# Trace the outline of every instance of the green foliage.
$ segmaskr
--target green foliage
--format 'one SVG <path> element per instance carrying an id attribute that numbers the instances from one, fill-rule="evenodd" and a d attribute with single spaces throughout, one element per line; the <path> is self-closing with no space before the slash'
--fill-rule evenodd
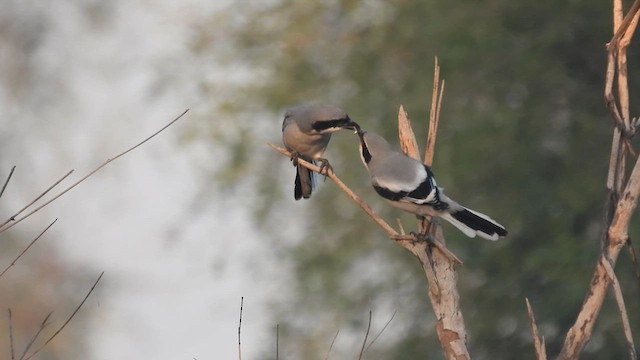
<path id="1" fill-rule="evenodd" d="M 249 7 L 244 2 L 230 9 L 238 16 L 229 22 L 229 36 L 237 45 L 232 57 L 260 75 L 260 80 L 235 90 L 235 103 L 240 109 L 250 99 L 276 114 L 260 127 L 271 131 L 270 142 L 279 135 L 282 108 L 303 101 L 334 103 L 345 108 L 363 127 L 394 139 L 398 106 L 404 104 L 420 137 L 425 134 L 431 93 L 434 55 L 439 57 L 446 88 L 434 168 L 437 177 L 450 196 L 501 221 L 511 234 L 496 244 L 467 238 L 445 225 L 450 247 L 466 262 L 460 273 L 460 287 L 472 354 L 477 359 L 513 358 L 513 354 L 534 354 L 523 297 L 530 297 L 551 356 L 557 353 L 583 299 L 598 253 L 611 126 L 602 98 L 605 58 L 604 45 L 611 36 L 610 4 L 605 2 L 515 2 L 506 0 L 445 2 L 427 1 L 358 1 L 300 2 L 285 0 L 272 4 Z M 273 245 L 294 264 L 295 297 L 275 305 L 274 321 L 283 324 L 291 352 L 306 359 L 323 358 L 334 332 L 362 334 L 367 326 L 360 321 L 368 311 L 399 311 L 394 332 L 382 334 L 393 341 L 380 341 L 376 350 L 386 358 L 437 358 L 441 353 L 432 330 L 433 317 L 427 307 L 424 280 L 414 260 L 393 244 L 332 185 L 326 184 L 306 203 L 294 203 L 290 194 L 293 171 L 283 158 L 275 156 L 248 157 L 256 149 L 266 151 L 259 140 L 256 146 L 238 142 L 230 147 L 234 166 L 224 170 L 242 183 L 261 184 L 256 209 L 257 219 L 274 238 Z M 335 137 L 327 154 L 340 177 L 391 222 L 400 215 L 408 228 L 414 220 L 389 208 L 374 194 L 359 163 L 356 139 L 342 133 Z M 618 315 L 609 303 L 598 323 L 594 341 L 583 358 L 614 359 L 626 356 Z M 629 294 L 627 303 L 636 335 L 640 330 L 638 294 L 628 260 L 622 259 L 617 271 Z M 283 215 L 293 217 L 302 228 L 296 241 L 284 241 L 282 228 L 291 224 Z M 248 168 L 260 169 L 260 180 L 251 177 Z M 354 354 L 361 344 L 354 342 L 344 347 Z M 248 133 L 257 125 L 239 122 Z M 638 80 L 632 75 L 632 94 Z M 284 195 L 280 184 L 287 183 Z"/>

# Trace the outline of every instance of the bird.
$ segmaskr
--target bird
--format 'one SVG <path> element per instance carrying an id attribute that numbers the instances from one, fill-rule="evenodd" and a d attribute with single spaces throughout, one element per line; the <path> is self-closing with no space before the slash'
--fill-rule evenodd
<path id="1" fill-rule="evenodd" d="M 355 131 L 358 135 L 360 140 L 359 148 L 362 161 L 370 176 L 371 182 L 375 191 L 392 205 L 397 208 L 416 215 L 425 216 L 437 216 L 449 222 L 467 236 L 472 238 L 476 236 L 493 241 L 507 235 L 507 229 L 486 215 L 464 207 L 444 194 L 443 189 L 437 186 L 433 173 L 430 168 L 419 161 L 393 149 L 391 145 L 381 136 L 371 132 L 367 132 L 358 127 Z"/>
<path id="2" fill-rule="evenodd" d="M 294 198 L 298 200 L 302 198 L 307 199 L 311 196 L 314 186 L 312 171 L 298 164 L 298 158 L 310 162 L 320 162 L 321 172 L 331 168 L 327 159 L 321 158 L 331 138 L 331 134 L 343 129 L 354 130 L 358 124 L 351 120 L 344 110 L 336 106 L 319 104 L 299 104 L 286 109 L 282 129 L 282 136 L 283 144 L 290 153 L 292 162 L 297 168 L 294 190 Z"/>

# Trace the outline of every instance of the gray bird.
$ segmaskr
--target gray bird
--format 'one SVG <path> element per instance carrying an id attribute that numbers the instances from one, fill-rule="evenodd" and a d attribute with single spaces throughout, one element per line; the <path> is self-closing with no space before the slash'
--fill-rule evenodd
<path id="1" fill-rule="evenodd" d="M 371 182 L 376 192 L 388 201 L 392 206 L 413 214 L 424 216 L 437 216 L 449 222 L 466 235 L 473 238 L 477 235 L 488 240 L 496 240 L 500 237 L 508 235 L 506 229 L 488 216 L 464 207 L 443 194 L 443 189 L 438 187 L 432 172 L 426 165 L 393 149 L 385 139 L 374 133 L 362 131 L 358 127 L 357 132 L 360 138 L 360 150 L 361 158 L 370 175 Z"/>
<path id="2" fill-rule="evenodd" d="M 298 164 L 298 158 L 311 162 L 319 162 L 322 170 L 330 168 L 328 161 L 322 157 L 330 140 L 332 133 L 344 129 L 355 130 L 357 126 L 342 109 L 334 106 L 326 105 L 302 104 L 290 108 L 286 110 L 282 128 L 284 145 L 292 154 L 292 160 L 297 169 L 295 181 L 294 196 L 296 200 L 303 198 L 308 199 L 311 195 L 314 185 L 313 172 Z"/>

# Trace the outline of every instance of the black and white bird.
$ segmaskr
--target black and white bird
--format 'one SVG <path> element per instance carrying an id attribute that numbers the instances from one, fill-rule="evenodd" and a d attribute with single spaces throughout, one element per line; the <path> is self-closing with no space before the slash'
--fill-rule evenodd
<path id="1" fill-rule="evenodd" d="M 298 158 L 311 162 L 319 162 L 324 169 L 330 167 L 328 161 L 322 157 L 330 140 L 332 133 L 344 129 L 355 130 L 356 125 L 343 110 L 335 106 L 311 104 L 302 104 L 291 107 L 286 110 L 284 120 L 282 125 L 283 143 L 292 155 L 292 160 L 297 169 L 295 181 L 294 196 L 296 200 L 309 198 L 314 188 L 313 172 L 298 164 Z"/>
<path id="2" fill-rule="evenodd" d="M 360 138 L 360 152 L 362 160 L 370 175 L 371 182 L 376 192 L 388 201 L 392 206 L 413 214 L 424 216 L 437 216 L 449 222 L 466 235 L 473 238 L 477 235 L 488 240 L 496 240 L 500 237 L 508 235 L 505 227 L 485 215 L 462 206 L 445 195 L 442 189 L 437 186 L 433 173 L 426 165 L 393 149 L 385 139 L 374 133 L 362 131 L 358 128 L 357 132 Z"/>

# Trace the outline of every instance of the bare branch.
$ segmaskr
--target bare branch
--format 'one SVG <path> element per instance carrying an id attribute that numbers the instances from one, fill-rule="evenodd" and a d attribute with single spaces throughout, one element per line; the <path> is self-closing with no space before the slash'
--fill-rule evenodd
<path id="1" fill-rule="evenodd" d="M 397 312 L 397 310 L 394 310 L 394 312 L 390 318 L 387 322 L 383 327 L 373 339 L 366 348 L 365 351 L 366 352 L 375 342 L 379 337 L 385 330 L 394 318 Z"/>
<path id="2" fill-rule="evenodd" d="M 108 159 L 95 169 L 73 184 L 51 199 L 29 213 L 18 219 L 14 222 L 7 226 L 6 223 L 0 226 L 0 233 L 19 223 L 41 209 L 48 205 L 85 180 L 100 170 L 113 161 L 114 161 L 139 147 L 163 131 L 184 116 L 190 109 L 186 109 L 186 110 L 163 127 L 162 128 L 143 140 L 112 158 Z"/>
<path id="3" fill-rule="evenodd" d="M 333 347 L 336 339 L 337 339 L 338 335 L 340 331 L 341 330 L 337 330 L 337 331 L 333 338 L 326 356 L 325 359 L 326 360 L 328 360 Z"/>
<path id="4" fill-rule="evenodd" d="M 1 198 L 12 176 L 16 167 L 17 166 L 13 165 L 8 176 L 0 191 L 0 198 Z"/>
<path id="5" fill-rule="evenodd" d="M 13 333 L 12 316 L 12 312 L 10 308 L 8 310 L 9 330 L 10 351 L 11 355 L 11 360 L 15 360 L 14 347 Z"/>
<path id="6" fill-rule="evenodd" d="M 240 312 L 239 318 L 238 333 L 238 359 L 240 360 L 242 359 L 241 352 L 241 326 L 242 322 L 243 302 L 243 297 L 241 297 Z"/>
<path id="7" fill-rule="evenodd" d="M 608 59 L 605 83 L 605 100 L 616 125 L 614 131 L 607 182 L 607 186 L 610 192 L 604 218 L 607 231 L 603 234 L 602 255 L 596 266 L 590 285 L 581 309 L 573 325 L 568 331 L 558 359 L 577 359 L 590 338 L 609 285 L 613 284 L 615 295 L 617 281 L 613 269 L 622 248 L 629 243 L 628 229 L 631 217 L 636 208 L 640 191 L 640 159 L 636 158 L 634 167 L 629 177 L 625 180 L 626 168 L 626 150 L 631 149 L 629 138 L 635 133 L 637 122 L 630 119 L 628 112 L 629 100 L 627 79 L 626 48 L 636 28 L 640 6 L 640 0 L 636 0 L 626 15 L 622 20 L 622 0 L 614 0 L 614 35 L 607 47 Z M 626 338 L 630 338 L 627 328 L 627 317 L 621 293 L 616 296 Z M 613 84 L 617 75 L 621 111 L 617 106 L 613 90 Z M 631 342 L 629 347 L 634 349 L 630 354 L 635 359 L 635 348 Z"/>
<path id="8" fill-rule="evenodd" d="M 29 249 L 49 228 L 58 220 L 56 218 L 52 223 L 47 226 L 34 240 L 32 240 L 30 244 L 12 261 L 0 274 L 0 279 L 12 266 L 16 265 L 15 264 Z"/>
<path id="9" fill-rule="evenodd" d="M 372 316 L 372 312 L 370 309 L 369 314 L 369 318 L 367 328 L 363 342 L 360 353 L 359 354 L 358 360 L 361 360 L 365 351 L 365 348 L 368 336 L 370 331 Z"/>
<path id="10" fill-rule="evenodd" d="M 36 355 L 54 339 L 66 326 L 74 317 L 78 312 L 86 301 L 97 285 L 101 279 L 105 272 L 102 272 L 93 285 L 82 301 L 73 312 L 70 316 L 58 330 L 40 347 L 32 354 L 25 358 L 25 360 L 29 360 Z"/>
<path id="11" fill-rule="evenodd" d="M 75 170 L 71 170 L 59 179 L 42 193 L 12 216 L 0 225 L 0 232 L 2 232 L 11 226 L 5 228 L 5 225 L 12 221 L 14 221 L 16 217 L 40 199 L 56 186 L 70 175 Z"/>
<path id="12" fill-rule="evenodd" d="M 28 352 L 31 348 L 40 335 L 43 330 L 49 325 L 48 321 L 53 312 L 49 312 L 42 321 L 38 329 L 25 348 L 22 354 L 19 359 L 23 360 Z"/>
<path id="13" fill-rule="evenodd" d="M 276 329 L 276 360 L 280 359 L 279 358 L 279 324 L 277 324 Z"/>
<path id="14" fill-rule="evenodd" d="M 621 39 L 627 35 L 627 31 L 630 27 L 635 17 L 637 21 L 637 14 L 640 9 L 640 0 L 636 0 L 633 4 L 624 18 L 620 24 L 616 28 L 615 34 L 607 45 L 607 50 L 612 52 L 619 47 L 619 43 Z"/>
<path id="15" fill-rule="evenodd" d="M 610 280 L 611 280 L 615 299 L 621 316 L 621 319 L 626 340 L 629 347 L 630 359 L 633 360 L 637 360 L 637 356 L 630 324 L 621 288 L 611 264 L 604 256 L 601 256 L 601 261 L 605 269 Z"/>
<path id="16" fill-rule="evenodd" d="M 440 68 L 437 56 L 435 59 L 433 89 L 432 98 L 429 121 L 429 125 L 425 149 L 424 162 L 427 166 L 431 166 L 433 161 L 439 121 L 441 109 L 441 105 L 444 91 L 444 79 L 441 86 L 439 81 L 440 77 Z"/>
<path id="17" fill-rule="evenodd" d="M 536 360 L 547 360 L 545 345 L 544 337 L 539 336 L 538 330 L 532 308 L 528 299 L 529 298 L 525 298 L 527 309 L 531 327 L 532 335 L 536 353 Z"/>

